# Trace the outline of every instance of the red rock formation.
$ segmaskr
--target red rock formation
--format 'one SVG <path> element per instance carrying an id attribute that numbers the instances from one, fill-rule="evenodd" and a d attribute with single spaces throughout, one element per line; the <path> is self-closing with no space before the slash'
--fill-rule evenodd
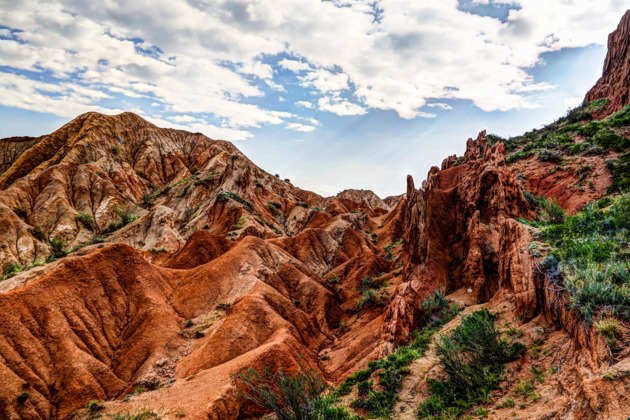
<path id="1" fill-rule="evenodd" d="M 416 190 L 412 178 L 408 177 L 403 258 L 405 262 L 403 283 L 396 292 L 386 314 L 384 327 L 392 343 L 406 338 L 414 328 L 419 302 L 435 290 L 442 289 L 449 292 L 464 288 L 469 303 L 489 301 L 497 292 L 515 295 L 517 310 L 528 318 L 536 313 L 535 287 L 533 283 L 531 260 L 523 251 L 530 240 L 526 230 L 513 218 L 530 216 L 530 212 L 519 183 L 505 163 L 505 149 L 502 142 L 488 148 L 485 132 L 481 132 L 476 140 L 468 140 L 463 164 L 455 165 L 455 159 L 447 158 L 442 165 L 443 169 L 432 168 L 421 190 Z"/>
<path id="2" fill-rule="evenodd" d="M 552 285 L 537 272 L 527 248 L 531 240 L 529 228 L 514 219 L 532 216 L 515 171 L 507 167 L 503 142 L 489 148 L 484 131 L 468 141 L 465 156 L 446 158 L 441 168 L 433 167 L 420 190 L 408 176 L 406 194 L 393 200 L 393 210 L 375 207 L 361 193 L 357 200 L 344 197 L 325 198 L 295 187 L 260 170 L 231 144 L 180 131 L 159 129 L 132 114 L 110 117 L 88 113 L 22 151 L 0 179 L 6 187 L 0 191 L 0 263 L 26 263 L 45 260 L 50 250 L 48 240 L 54 233 L 74 246 L 103 241 L 50 264 L 14 277 L 0 295 L 0 396 L 0 418 L 69 419 L 90 400 L 106 400 L 105 414 L 144 408 L 184 410 L 188 418 L 228 419 L 249 418 L 265 414 L 237 396 L 231 374 L 245 367 L 294 369 L 300 362 L 318 370 L 329 382 L 336 383 L 408 338 L 417 324 L 420 303 L 438 288 L 456 294 L 465 303 L 508 302 L 524 321 L 541 314 L 565 329 L 572 316 L 552 294 Z M 381 286 L 387 304 L 356 307 L 362 293 L 358 290 L 367 275 Z M 138 384 L 157 380 L 168 386 L 123 400 Z M 102 237 L 107 226 L 122 219 L 114 204 L 139 217 Z M 79 211 L 94 215 L 95 226 L 89 229 L 75 218 Z M 19 404 L 15 396 L 28 385 L 31 396 L 26 404 Z M 588 346 L 591 334 L 579 331 L 579 345 Z M 34 228 L 41 225 L 46 237 L 39 237 Z"/>
<path id="3" fill-rule="evenodd" d="M 611 33 L 608 38 L 608 51 L 604 64 L 602 77 L 598 81 L 585 96 L 585 103 L 599 99 L 606 98 L 612 100 L 607 108 L 607 112 L 612 113 L 622 108 L 630 102 L 630 10 L 628 10 L 622 18 L 616 30 Z"/>

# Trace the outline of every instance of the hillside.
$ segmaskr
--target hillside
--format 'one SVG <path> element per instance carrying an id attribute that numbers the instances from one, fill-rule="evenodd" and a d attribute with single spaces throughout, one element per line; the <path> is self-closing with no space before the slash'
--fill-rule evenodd
<path id="1" fill-rule="evenodd" d="M 131 112 L 118 115 L 83 114 L 47 136 L 0 139 L 4 157 L 0 171 L 0 378 L 0 419 L 250 419 L 285 410 L 286 418 L 348 419 L 369 418 L 622 419 L 630 412 L 629 292 L 630 270 L 630 175 L 630 97 L 616 94 L 630 88 L 628 78 L 614 76 L 624 69 L 630 37 L 630 10 L 611 37 L 603 76 L 581 105 L 547 127 L 508 140 L 482 132 L 467 141 L 463 156 L 451 156 L 431 169 L 419 189 L 408 175 L 405 194 L 382 199 L 369 190 L 346 190 L 331 198 L 303 190 L 260 169 L 230 142 L 211 139 L 201 134 L 157 127 Z"/>

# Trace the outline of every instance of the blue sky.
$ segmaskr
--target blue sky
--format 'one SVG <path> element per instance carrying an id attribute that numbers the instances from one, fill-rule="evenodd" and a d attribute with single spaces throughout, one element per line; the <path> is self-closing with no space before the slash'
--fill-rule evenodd
<path id="1" fill-rule="evenodd" d="M 437 1 L 369 0 L 175 0 L 87 2 L 76 0 L 19 2 L 0 0 L 0 137 L 47 134 L 83 112 L 96 111 L 111 114 L 132 110 L 158 125 L 202 132 L 210 137 L 230 140 L 263 169 L 290 179 L 296 185 L 328 196 L 346 188 L 368 188 L 383 196 L 405 192 L 405 174 L 412 174 L 419 185 L 432 165 L 439 165 L 445 156 L 463 153 L 466 139 L 483 129 L 505 136 L 516 135 L 556 119 L 579 102 L 601 74 L 608 32 L 613 31 L 627 6 L 620 1 L 552 0 L 443 0 Z"/>

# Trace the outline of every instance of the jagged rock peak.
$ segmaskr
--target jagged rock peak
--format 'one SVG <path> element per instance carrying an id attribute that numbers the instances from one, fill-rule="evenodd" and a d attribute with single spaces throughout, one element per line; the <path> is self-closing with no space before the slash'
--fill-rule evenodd
<path id="1" fill-rule="evenodd" d="M 614 112 L 622 108 L 630 102 L 630 10 L 628 10 L 622 18 L 616 30 L 609 34 L 608 41 L 608 52 L 604 63 L 602 76 L 585 96 L 585 102 L 606 98 L 612 100 L 607 109 L 608 112 Z"/>
<path id="2" fill-rule="evenodd" d="M 443 160 L 442 165 L 442 170 L 450 168 L 458 164 L 467 162 L 487 155 L 490 148 L 487 139 L 486 130 L 479 132 L 476 139 L 469 138 L 466 143 L 466 151 L 463 157 L 457 157 L 457 155 L 452 155 Z"/>

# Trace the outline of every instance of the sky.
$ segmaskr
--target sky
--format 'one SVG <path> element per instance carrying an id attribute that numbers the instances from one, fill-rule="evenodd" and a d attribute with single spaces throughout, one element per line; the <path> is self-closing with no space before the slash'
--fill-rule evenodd
<path id="1" fill-rule="evenodd" d="M 90 111 L 114 114 L 131 110 L 159 126 L 204 133 L 211 138 L 229 140 L 265 171 L 290 179 L 294 185 L 328 196 L 347 188 L 371 189 L 382 197 L 405 192 L 406 174 L 412 174 L 418 186 L 431 168 L 448 155 L 464 153 L 466 140 L 484 129 L 507 138 L 551 122 L 579 103 L 601 74 L 608 34 L 614 30 L 630 2 L 611 0 L 111 0 L 97 2 L 81 0 L 0 0 L 0 138 L 19 135 L 37 136 L 50 133 L 78 115 Z"/>

